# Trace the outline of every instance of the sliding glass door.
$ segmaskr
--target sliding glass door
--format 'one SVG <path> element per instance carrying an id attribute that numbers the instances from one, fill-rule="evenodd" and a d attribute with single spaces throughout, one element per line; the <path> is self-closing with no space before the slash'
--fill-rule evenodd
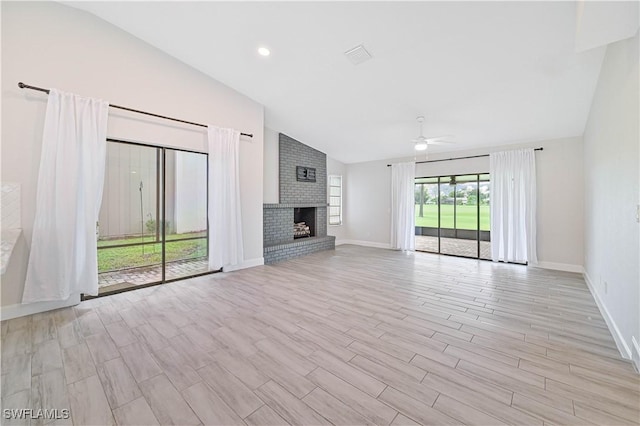
<path id="1" fill-rule="evenodd" d="M 416 250 L 466 257 L 485 259 L 490 259 L 489 182 L 489 174 L 474 174 L 421 178 L 417 178 L 415 183 L 416 203 Z"/>
<path id="2" fill-rule="evenodd" d="M 165 154 L 166 187 L 165 198 L 165 258 L 165 280 L 171 280 L 208 272 L 207 205 L 207 155 L 199 153 L 188 152 L 166 149 Z"/>
<path id="3" fill-rule="evenodd" d="M 440 218 L 439 211 L 439 188 L 438 177 L 433 178 L 424 178 L 416 179 L 415 189 L 416 197 L 416 216 L 415 220 L 416 232 L 416 238 L 415 242 L 417 250 L 438 253 L 440 252 L 439 241 Z"/>
<path id="4" fill-rule="evenodd" d="M 491 244 L 490 231 L 491 227 L 490 216 L 490 183 L 489 174 L 480 174 L 478 182 L 478 196 L 479 228 L 479 233 L 480 259 L 491 260 Z"/>
<path id="5" fill-rule="evenodd" d="M 103 197 L 98 226 L 98 262 L 100 294 L 106 294 L 201 274 L 208 272 L 207 179 L 207 158 L 206 154 L 110 140 L 107 144 L 107 157 Z"/>

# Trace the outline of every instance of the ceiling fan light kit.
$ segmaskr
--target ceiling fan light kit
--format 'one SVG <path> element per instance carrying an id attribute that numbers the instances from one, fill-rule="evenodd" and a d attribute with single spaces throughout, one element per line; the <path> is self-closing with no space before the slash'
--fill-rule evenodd
<path id="1" fill-rule="evenodd" d="M 423 135 L 423 123 L 426 117 L 422 116 L 419 116 L 415 119 L 418 121 L 420 128 L 420 135 L 416 138 L 411 141 L 414 143 L 414 149 L 417 151 L 423 151 L 427 150 L 429 144 L 434 144 L 438 145 L 441 144 L 448 144 L 453 142 L 441 140 L 452 137 L 451 135 L 447 135 L 428 138 Z"/>

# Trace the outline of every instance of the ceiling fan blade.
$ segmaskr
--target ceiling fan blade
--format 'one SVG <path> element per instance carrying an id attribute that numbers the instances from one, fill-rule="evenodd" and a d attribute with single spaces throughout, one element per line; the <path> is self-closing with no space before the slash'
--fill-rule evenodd
<path id="1" fill-rule="evenodd" d="M 430 139 L 426 142 L 430 145 L 443 145 L 450 144 L 454 144 L 456 143 L 452 141 L 432 140 Z"/>
<path id="2" fill-rule="evenodd" d="M 443 139 L 450 138 L 452 139 L 456 137 L 452 135 L 441 135 L 443 136 L 429 137 L 425 139 L 428 141 Z"/>

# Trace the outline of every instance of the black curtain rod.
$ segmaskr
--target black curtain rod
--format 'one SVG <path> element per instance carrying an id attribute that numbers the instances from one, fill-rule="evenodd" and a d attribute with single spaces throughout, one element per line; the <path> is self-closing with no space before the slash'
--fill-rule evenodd
<path id="1" fill-rule="evenodd" d="M 477 155 L 471 156 L 459 157 L 444 159 L 429 160 L 421 161 L 416 162 L 416 164 L 427 163 L 438 162 L 456 160 L 475 158 L 488 157 L 491 155 L 489 154 L 486 154 L 482 155 Z M 543 147 L 539 147 L 541 148 L 535 148 L 534 151 L 543 151 Z M 387 167 L 391 167 L 391 164 L 387 164 Z"/>
<path id="2" fill-rule="evenodd" d="M 207 125 L 166 116 L 134 109 L 113 104 L 108 105 L 113 108 L 119 109 L 142 114 L 155 117 L 169 120 L 201 127 L 208 127 Z M 50 90 L 42 88 L 29 85 L 19 82 L 18 85 L 21 89 L 29 89 L 44 92 L 48 94 Z M 247 133 L 239 133 L 243 136 L 251 138 L 253 137 L 253 134 Z"/>

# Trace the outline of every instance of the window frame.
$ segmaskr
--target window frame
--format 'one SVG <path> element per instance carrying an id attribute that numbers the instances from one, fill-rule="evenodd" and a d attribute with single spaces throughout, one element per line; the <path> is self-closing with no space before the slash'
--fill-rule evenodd
<path id="1" fill-rule="evenodd" d="M 344 221 L 343 220 L 343 176 L 337 174 L 333 174 L 328 176 L 328 203 L 327 220 L 329 226 L 342 226 Z M 340 188 L 340 196 L 331 195 L 331 188 Z M 339 207 L 339 215 L 331 215 L 331 207 Z M 339 205 L 332 205 L 331 202 L 332 197 L 339 197 Z M 340 182 L 339 186 L 333 185 L 331 183 L 333 178 L 338 178 Z M 332 218 L 336 217 L 338 218 L 338 223 L 332 223 Z"/>

